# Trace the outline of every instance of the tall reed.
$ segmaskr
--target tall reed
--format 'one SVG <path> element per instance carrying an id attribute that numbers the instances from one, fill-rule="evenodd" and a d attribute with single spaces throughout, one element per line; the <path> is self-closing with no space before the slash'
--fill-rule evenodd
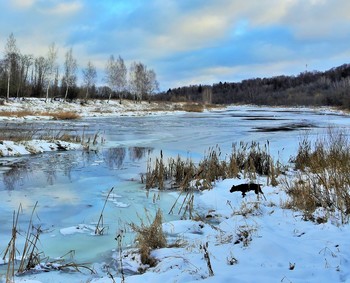
<path id="1" fill-rule="evenodd" d="M 300 171 L 294 181 L 285 181 L 285 187 L 287 192 L 291 197 L 290 206 L 304 211 L 306 217 L 312 219 L 314 211 L 318 208 L 322 208 L 326 213 L 325 217 L 331 216 L 339 219 L 340 223 L 344 224 L 349 222 L 350 210 L 350 144 L 348 136 L 344 131 L 332 129 L 328 129 L 327 133 L 323 136 L 318 138 L 312 143 L 307 135 L 300 141 L 298 151 L 296 157 L 291 159 L 295 164 L 295 168 Z"/>

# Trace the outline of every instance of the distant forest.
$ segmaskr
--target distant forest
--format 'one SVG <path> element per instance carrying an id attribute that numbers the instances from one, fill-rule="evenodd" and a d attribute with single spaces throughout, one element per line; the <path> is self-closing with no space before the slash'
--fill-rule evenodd
<path id="1" fill-rule="evenodd" d="M 152 98 L 156 100 L 169 101 L 179 101 L 196 102 L 216 104 L 251 104 L 275 106 L 282 106 L 280 105 L 293 106 L 303 105 L 306 106 L 333 106 L 348 109 L 350 109 L 350 64 L 345 64 L 324 72 L 314 71 L 301 72 L 298 76 L 286 76 L 282 75 L 269 78 L 254 78 L 235 83 L 229 82 L 219 83 L 211 85 L 194 85 L 170 89 L 167 91 L 156 94 Z"/>
<path id="2" fill-rule="evenodd" d="M 110 54 L 103 71 L 101 84 L 97 88 L 98 76 L 97 69 L 92 61 L 89 60 L 86 65 L 79 70 L 78 63 L 74 56 L 72 47 L 66 50 L 64 58 L 63 67 L 58 64 L 58 49 L 53 42 L 49 47 L 46 56 L 35 56 L 31 54 L 23 54 L 17 45 L 15 36 L 11 33 L 7 40 L 4 51 L 4 57 L 0 59 L 0 100 L 16 97 L 45 97 L 46 101 L 57 98 L 62 98 L 70 100 L 78 98 L 109 98 L 125 98 L 137 100 L 145 100 L 151 95 L 158 91 L 159 87 L 155 71 L 149 68 L 144 64 L 140 62 L 132 62 L 129 68 L 125 65 L 124 60 L 121 56 L 115 57 Z M 78 86 L 78 71 L 81 71 L 82 84 Z"/>

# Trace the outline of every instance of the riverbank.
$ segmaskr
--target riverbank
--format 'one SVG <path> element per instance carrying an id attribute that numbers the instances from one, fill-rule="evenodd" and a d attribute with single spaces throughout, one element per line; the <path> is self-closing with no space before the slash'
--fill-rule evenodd
<path id="1" fill-rule="evenodd" d="M 262 105 L 210 105 L 187 102 L 162 102 L 156 101 L 148 102 L 146 101 L 136 102 L 129 100 L 103 100 L 99 99 L 89 100 L 78 99 L 73 101 L 65 101 L 61 99 L 57 100 L 50 100 L 45 103 L 45 99 L 37 98 L 13 98 L 7 101 L 3 100 L 0 104 L 0 121 L 24 120 L 73 120 L 83 118 L 104 117 L 133 116 L 167 115 L 169 114 L 191 112 L 200 112 L 216 110 L 224 110 L 231 107 L 259 107 L 272 109 L 277 107 L 270 107 Z M 287 111 L 298 109 L 307 109 L 316 111 L 322 114 L 332 114 L 336 113 L 340 115 L 349 115 L 346 111 L 328 107 L 284 107 L 280 106 L 279 109 Z"/>
<path id="2" fill-rule="evenodd" d="M 6 122 L 17 121 L 34 121 L 57 120 L 75 120 L 83 118 L 102 117 L 129 116 L 160 115 L 182 111 L 183 106 L 179 103 L 175 104 L 174 103 L 142 102 L 138 103 L 128 100 L 109 100 L 76 100 L 72 102 L 68 102 L 61 100 L 53 100 L 46 103 L 44 99 L 34 98 L 11 99 L 8 101 L 3 101 L 0 107 L 0 121 Z M 81 142 L 67 141 L 57 138 L 42 138 L 36 139 L 28 138 L 28 134 L 20 131 L 13 133 L 13 129 L 5 130 L 0 137 L 0 157 L 19 156 L 54 151 L 81 150 L 85 147 Z"/>
<path id="3" fill-rule="evenodd" d="M 56 120 L 70 120 L 82 118 L 93 117 L 129 116 L 162 115 L 169 113 L 180 112 L 202 112 L 207 108 L 202 105 L 190 103 L 151 102 L 144 101 L 138 102 L 127 100 L 109 100 L 75 100 L 71 102 L 60 100 L 53 100 L 46 103 L 44 99 L 34 98 L 11 99 L 3 102 L 0 106 L 0 120 L 12 120 L 16 119 L 31 120 L 58 119 Z"/>

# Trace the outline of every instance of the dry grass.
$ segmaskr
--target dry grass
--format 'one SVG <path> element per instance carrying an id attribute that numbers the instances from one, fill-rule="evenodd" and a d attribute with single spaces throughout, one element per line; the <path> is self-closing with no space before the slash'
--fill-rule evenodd
<path id="1" fill-rule="evenodd" d="M 53 119 L 60 120 L 70 120 L 81 119 L 80 115 L 74 112 L 69 111 L 51 112 L 30 111 L 28 110 L 22 110 L 18 111 L 2 111 L 0 112 L 0 116 L 9 117 L 13 117 L 22 118 L 28 116 L 38 116 L 53 117 Z"/>
<path id="2" fill-rule="evenodd" d="M 114 189 L 114 187 L 112 187 L 109 191 L 106 198 L 102 209 L 99 218 L 97 225 L 96 223 L 95 232 L 94 230 L 95 235 L 103 235 L 107 226 L 104 225 L 104 219 L 103 215 L 104 211 L 105 208 L 110 195 Z"/>
<path id="3" fill-rule="evenodd" d="M 37 112 L 33 112 L 28 110 L 22 110 L 18 111 L 0 111 L 0 116 L 7 117 L 16 117 L 21 118 L 27 116 L 36 116 L 37 114 Z"/>
<path id="4" fill-rule="evenodd" d="M 162 214 L 160 210 L 158 210 L 152 223 L 146 226 L 142 220 L 140 227 L 135 224 L 131 223 L 130 225 L 133 231 L 137 233 L 135 240 L 139 249 L 141 258 L 141 262 L 150 266 L 155 266 L 156 262 L 150 255 L 151 250 L 166 247 L 166 240 L 162 228 Z M 146 214 L 147 216 L 147 210 Z"/>
<path id="5" fill-rule="evenodd" d="M 0 141 L 11 141 L 15 142 L 26 141 L 32 140 L 37 133 L 38 131 L 33 129 L 21 130 L 12 130 L 14 129 L 7 130 L 6 128 L 1 131 L 0 134 Z"/>
<path id="6" fill-rule="evenodd" d="M 268 151 L 268 144 L 262 147 L 256 143 L 247 144 L 242 142 L 239 145 L 233 144 L 232 153 L 223 157 L 220 148 L 217 146 L 209 149 L 201 162 L 197 165 L 190 159 L 182 160 L 179 156 L 175 159 L 169 158 L 166 162 L 161 151 L 161 157 L 154 160 L 149 159 L 146 174 L 142 175 L 141 179 L 148 189 L 157 187 L 158 189 L 175 188 L 184 191 L 188 191 L 194 189 L 198 190 L 211 189 L 214 182 L 219 179 L 234 178 L 238 177 L 240 173 L 254 181 L 257 174 L 268 176 L 272 185 L 277 185 L 276 178 L 280 173 L 280 168 L 274 164 L 273 160 Z"/>
<path id="7" fill-rule="evenodd" d="M 39 238 L 41 231 L 40 227 L 36 229 L 33 224 L 33 216 L 37 206 L 37 201 L 33 209 L 28 225 L 27 231 L 25 235 L 25 241 L 23 249 L 20 255 L 21 257 L 18 268 L 16 273 L 20 275 L 32 269 L 37 265 L 40 264 L 40 253 L 37 246 Z M 14 212 L 13 216 L 12 237 L 5 251 L 3 256 L 3 260 L 8 259 L 8 266 L 6 278 L 6 283 L 14 282 L 14 274 L 16 258 L 16 253 L 19 252 L 16 246 L 17 239 L 17 235 L 19 235 L 18 224 L 19 213 L 22 211 L 22 207 L 20 203 L 17 214 Z"/>
<path id="8" fill-rule="evenodd" d="M 205 108 L 203 104 L 197 103 L 182 103 L 184 104 L 179 104 L 175 106 L 174 110 L 177 110 L 189 112 L 203 112 Z"/>
<path id="9" fill-rule="evenodd" d="M 242 143 L 238 149 L 234 144 L 232 153 L 222 158 L 221 149 L 217 146 L 209 149 L 203 160 L 196 165 L 190 158 L 184 160 L 179 157 L 175 158 L 170 158 L 165 162 L 162 152 L 160 158 L 156 158 L 153 162 L 150 158 L 147 166 L 147 172 L 141 176 L 141 180 L 145 185 L 146 189 L 157 188 L 161 190 L 168 189 L 179 189 L 181 192 L 170 210 L 170 214 L 174 213 L 175 209 L 178 209 L 178 215 L 182 214 L 183 219 L 188 218 L 193 220 L 193 208 L 195 192 L 201 190 L 212 189 L 216 181 L 220 179 L 233 178 L 238 177 L 243 172 L 245 178 L 248 176 L 251 180 L 255 180 L 258 174 L 267 175 L 272 185 L 277 184 L 276 178 L 280 171 L 275 165 L 268 152 L 261 150 L 259 145 L 254 142 L 250 145 Z M 265 146 L 265 150 L 269 147 Z"/>
<path id="10" fill-rule="evenodd" d="M 80 119 L 81 117 L 80 115 L 74 112 L 66 111 L 62 112 L 58 112 L 48 113 L 48 116 L 52 116 L 54 118 L 52 119 L 61 120 L 73 120 Z"/>
<path id="11" fill-rule="evenodd" d="M 338 218 L 339 222 L 343 224 L 349 222 L 350 208 L 350 143 L 345 132 L 329 129 L 327 134 L 323 138 L 319 138 L 312 144 L 306 136 L 301 140 L 296 158 L 294 158 L 295 166 L 300 172 L 294 181 L 285 181 L 284 187 L 291 198 L 290 205 L 293 208 L 302 210 L 306 218 L 314 220 L 313 214 L 317 208 L 323 209 L 328 217 Z"/>

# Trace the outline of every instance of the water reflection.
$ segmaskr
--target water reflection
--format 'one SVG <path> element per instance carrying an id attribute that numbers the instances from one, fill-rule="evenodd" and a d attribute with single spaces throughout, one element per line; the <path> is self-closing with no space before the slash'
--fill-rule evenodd
<path id="1" fill-rule="evenodd" d="M 18 187 L 22 186 L 30 173 L 31 170 L 29 164 L 29 160 L 25 160 L 19 162 L 12 165 L 11 165 L 10 169 L 4 172 L 3 175 L 3 182 L 6 189 L 11 191 Z"/>
<path id="2" fill-rule="evenodd" d="M 135 161 L 140 160 L 144 158 L 146 154 L 149 155 L 153 152 L 153 148 L 149 147 L 129 147 L 129 158 L 133 161 Z"/>
<path id="3" fill-rule="evenodd" d="M 118 147 L 116 148 L 110 148 L 104 151 L 103 156 L 104 154 L 104 159 L 110 169 L 115 167 L 119 170 L 122 166 L 124 162 L 126 154 L 126 149 L 123 147 Z"/>
<path id="4" fill-rule="evenodd" d="M 154 148 L 146 147 L 116 147 L 112 148 L 104 148 L 96 151 L 68 152 L 57 152 L 47 153 L 35 156 L 29 156 L 22 160 L 3 165 L 3 172 L 0 176 L 0 189 L 11 190 L 19 190 L 25 183 L 27 187 L 36 185 L 43 186 L 47 185 L 52 186 L 57 183 L 62 182 L 72 182 L 74 177 L 79 178 L 83 168 L 93 168 L 95 175 L 99 169 L 100 171 L 107 170 L 121 170 L 125 167 L 125 163 L 130 162 L 134 163 L 139 162 L 152 152 Z M 104 165 L 97 168 L 96 165 Z"/>
<path id="5" fill-rule="evenodd" d="M 115 147 L 117 148 L 113 148 L 105 149 L 103 152 L 104 159 L 109 168 L 112 169 L 114 168 L 121 169 L 126 161 L 126 148 L 124 147 Z M 153 148 L 149 147 L 129 147 L 128 150 L 128 155 L 129 161 L 133 162 L 137 162 L 143 159 L 153 151 Z"/>

